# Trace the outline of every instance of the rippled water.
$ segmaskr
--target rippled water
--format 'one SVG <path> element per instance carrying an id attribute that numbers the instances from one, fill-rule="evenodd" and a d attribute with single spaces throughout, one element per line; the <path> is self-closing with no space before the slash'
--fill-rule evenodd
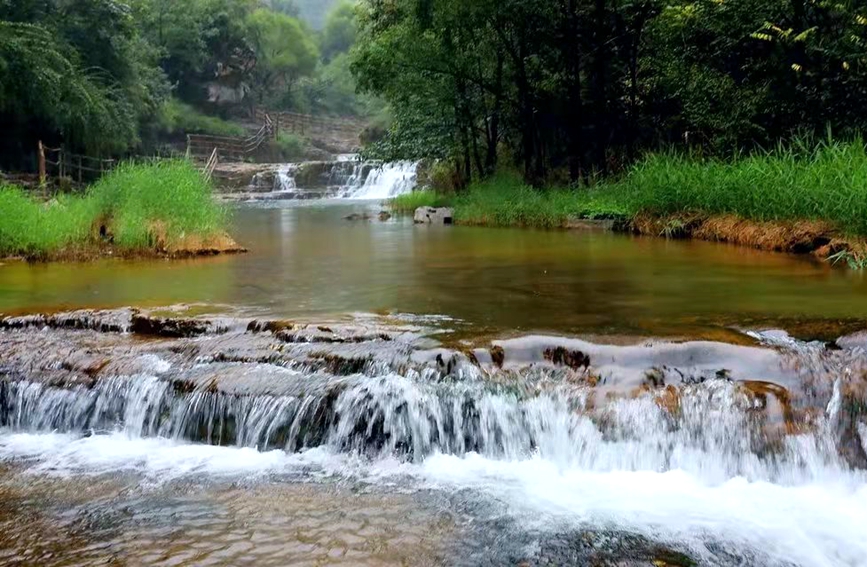
<path id="1" fill-rule="evenodd" d="M 206 310 L 227 309 L 276 317 L 322 318 L 360 312 L 444 315 L 466 322 L 473 330 L 468 334 L 539 331 L 587 334 L 693 335 L 731 325 L 799 327 L 817 321 L 855 325 L 867 317 L 867 281 L 862 274 L 819 264 L 800 258 L 702 242 L 678 242 L 593 232 L 414 227 L 406 217 L 384 222 L 343 220 L 352 212 L 378 213 L 378 204 L 276 204 L 240 207 L 235 213 L 236 236 L 252 252 L 243 256 L 180 262 L 99 262 L 91 264 L 27 265 L 13 262 L 0 267 L 0 313 L 85 307 L 158 306 L 180 303 L 205 303 Z M 813 324 L 806 337 L 824 329 Z"/>
<path id="2" fill-rule="evenodd" d="M 0 564 L 47 565 L 545 565 L 867 566 L 867 339 L 857 333 L 832 343 L 799 341 L 782 332 L 738 332 L 782 325 L 797 335 L 830 340 L 867 327 L 867 285 L 860 275 L 796 258 L 708 244 L 632 238 L 597 232 L 527 231 L 412 226 L 405 220 L 345 221 L 350 212 L 379 212 L 371 203 L 302 206 L 271 203 L 237 210 L 237 234 L 253 251 L 247 256 L 194 261 L 0 266 L 0 311 L 20 313 L 89 307 L 196 305 L 157 311 L 174 319 L 164 328 L 156 315 L 127 310 L 63 315 L 58 318 L 0 320 Z M 748 346 L 702 341 L 644 340 L 639 336 L 717 338 Z M 176 317 L 220 312 L 221 317 L 194 324 Z"/>

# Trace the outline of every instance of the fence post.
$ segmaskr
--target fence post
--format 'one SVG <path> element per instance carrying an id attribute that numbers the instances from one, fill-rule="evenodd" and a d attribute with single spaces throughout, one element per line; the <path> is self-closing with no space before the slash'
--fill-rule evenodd
<path id="1" fill-rule="evenodd" d="M 45 149 L 42 141 L 40 139 L 38 142 L 38 158 L 39 180 L 40 186 L 45 186 L 46 182 L 46 166 Z"/>
<path id="2" fill-rule="evenodd" d="M 58 157 L 58 169 L 59 179 L 61 180 L 65 177 L 64 158 L 64 154 L 65 154 L 63 145 L 61 145 L 59 150 Z"/>
<path id="3" fill-rule="evenodd" d="M 82 157 L 78 155 L 78 180 L 79 184 L 82 183 Z"/>

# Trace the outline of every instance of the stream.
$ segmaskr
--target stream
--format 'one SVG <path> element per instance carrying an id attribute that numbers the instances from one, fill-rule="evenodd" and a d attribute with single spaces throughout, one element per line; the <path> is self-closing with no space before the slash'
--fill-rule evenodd
<path id="1" fill-rule="evenodd" d="M 258 199 L 232 204 L 235 238 L 251 252 L 242 256 L 189 260 L 0 265 L 0 500 L 0 565 L 336 565 L 867 566 L 867 280 L 860 274 L 796 257 L 709 243 L 640 238 L 590 230 L 554 231 L 416 226 L 405 216 L 379 221 L 380 203 L 339 197 L 327 200 Z"/>

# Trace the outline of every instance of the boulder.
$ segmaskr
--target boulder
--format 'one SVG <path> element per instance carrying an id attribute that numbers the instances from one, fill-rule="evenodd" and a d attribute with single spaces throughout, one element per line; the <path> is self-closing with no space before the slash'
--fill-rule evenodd
<path id="1" fill-rule="evenodd" d="M 449 225 L 453 224 L 453 210 L 449 208 L 421 207 L 415 210 L 414 221 L 417 224 L 438 224 Z"/>

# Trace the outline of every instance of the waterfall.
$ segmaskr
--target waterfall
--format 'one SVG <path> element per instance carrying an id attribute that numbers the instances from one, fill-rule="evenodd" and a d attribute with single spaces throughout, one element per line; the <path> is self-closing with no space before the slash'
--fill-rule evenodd
<path id="1" fill-rule="evenodd" d="M 345 198 L 363 200 L 386 199 L 410 192 L 415 188 L 417 181 L 417 174 L 418 162 L 404 161 L 385 163 L 371 170 L 363 181 L 357 177 L 353 179 L 354 185 L 348 185 L 343 193 Z"/>
<path id="2" fill-rule="evenodd" d="M 293 164 L 288 164 L 280 166 L 275 175 L 274 186 L 274 192 L 287 192 L 296 189 L 295 177 L 294 176 L 297 166 Z"/>
<path id="3" fill-rule="evenodd" d="M 862 350 L 827 351 L 823 344 L 779 343 L 776 350 L 702 343 L 611 346 L 544 338 L 503 341 L 501 365 L 487 363 L 478 349 L 472 361 L 460 353 L 411 349 L 395 335 L 326 330 L 263 331 L 259 325 L 236 325 L 219 333 L 154 343 L 138 341 L 128 333 L 44 329 L 45 323 L 0 333 L 0 460 L 45 460 L 45 470 L 150 467 L 165 476 L 221 471 L 336 471 L 392 482 L 390 475 L 428 487 L 489 495 L 527 528 L 556 529 L 562 524 L 622 529 L 689 546 L 702 565 L 864 566 L 867 548 L 862 529 L 867 523 L 867 417 L 860 383 L 866 367 Z M 791 389 L 750 380 L 754 376 L 792 385 Z M 556 344 L 580 347 L 580 355 Z"/>
<path id="4" fill-rule="evenodd" d="M 300 199 L 315 198 L 324 199 L 333 198 L 367 200 L 382 200 L 412 191 L 416 187 L 418 162 L 405 161 L 389 163 L 367 162 L 361 161 L 356 154 L 339 155 L 335 162 L 306 162 L 295 164 L 283 164 L 276 168 L 255 174 L 250 184 L 250 191 L 256 193 L 270 192 L 283 198 L 293 198 Z"/>

